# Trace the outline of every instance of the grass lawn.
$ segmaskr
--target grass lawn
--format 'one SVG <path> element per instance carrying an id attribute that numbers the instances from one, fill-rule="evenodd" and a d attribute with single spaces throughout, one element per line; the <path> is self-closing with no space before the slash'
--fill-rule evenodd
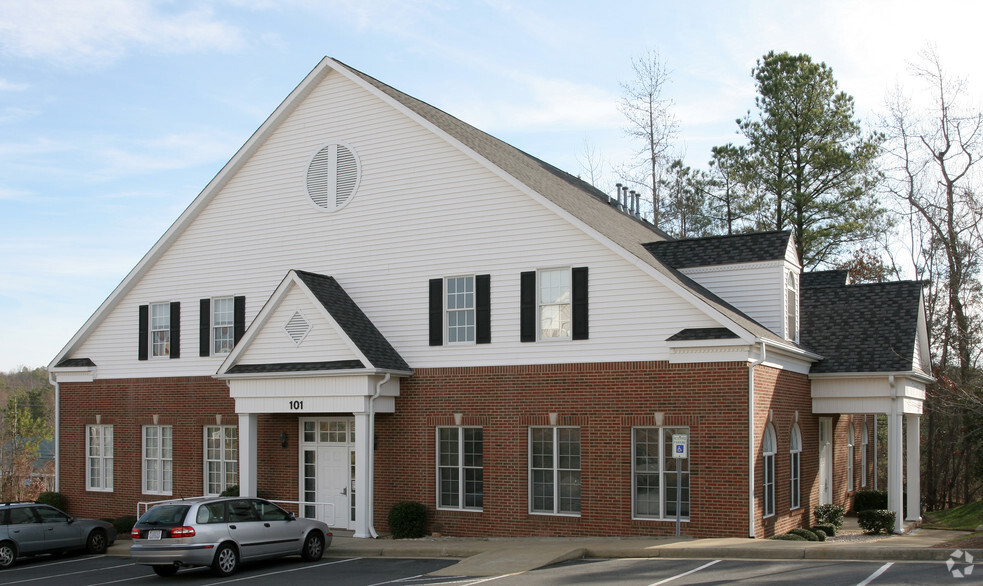
<path id="1" fill-rule="evenodd" d="M 983 524 L 983 501 L 972 503 L 946 510 L 934 511 L 925 513 L 922 527 L 937 529 L 966 530 L 972 531 Z"/>

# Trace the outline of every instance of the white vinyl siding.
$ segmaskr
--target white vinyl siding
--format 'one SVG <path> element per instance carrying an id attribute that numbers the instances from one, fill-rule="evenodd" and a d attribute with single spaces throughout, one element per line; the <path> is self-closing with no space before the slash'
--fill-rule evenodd
<path id="1" fill-rule="evenodd" d="M 637 260 L 626 259 L 430 131 L 337 74 L 330 72 L 197 216 L 73 354 L 89 357 L 99 365 L 99 378 L 211 375 L 215 370 L 214 360 L 185 353 L 180 361 L 136 363 L 131 346 L 135 308 L 147 299 L 167 299 L 193 304 L 211 292 L 235 292 L 258 301 L 247 306 L 247 326 L 290 268 L 302 268 L 333 276 L 413 368 L 668 359 L 670 354 L 663 341 L 684 328 L 719 327 L 718 323 L 639 268 Z M 553 266 L 590 266 L 591 339 L 567 344 L 537 344 L 534 349 L 519 343 L 519 271 Z M 427 340 L 428 279 L 479 272 L 492 275 L 491 317 L 492 345 L 430 347 Z M 344 141 L 357 150 L 364 170 L 356 197 L 344 208 L 330 215 L 317 211 L 305 193 L 306 167 L 314 153 L 330 140 Z M 181 332 L 198 332 L 195 312 L 182 312 Z M 269 356 L 257 356 L 253 363 L 266 362 Z"/>
<path id="2" fill-rule="evenodd" d="M 165 425 L 147 425 L 143 427 L 142 489 L 143 493 L 148 494 L 170 495 L 172 491 L 173 457 L 173 430 L 171 426 Z"/>
<path id="3" fill-rule="evenodd" d="M 87 454 L 86 477 L 86 489 L 90 491 L 104 491 L 109 492 L 113 490 L 113 425 L 86 425 L 86 446 Z"/>
<path id="4" fill-rule="evenodd" d="M 784 325 L 784 263 L 780 260 L 763 262 L 682 269 L 682 272 L 755 320 L 777 334 L 782 334 Z"/>
<path id="5" fill-rule="evenodd" d="M 786 322 L 785 337 L 791 341 L 798 342 L 799 316 L 799 280 L 797 274 L 790 270 L 786 272 L 785 285 L 785 318 Z"/>

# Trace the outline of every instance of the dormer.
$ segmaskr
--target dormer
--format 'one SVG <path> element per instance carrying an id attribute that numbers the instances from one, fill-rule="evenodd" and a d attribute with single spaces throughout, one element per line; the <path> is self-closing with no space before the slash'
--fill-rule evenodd
<path id="1" fill-rule="evenodd" d="M 650 243 L 645 246 L 656 258 L 690 278 L 776 334 L 797 343 L 800 323 L 800 293 L 801 265 L 798 260 L 794 239 L 788 230 L 759 233 L 734 235 Z"/>

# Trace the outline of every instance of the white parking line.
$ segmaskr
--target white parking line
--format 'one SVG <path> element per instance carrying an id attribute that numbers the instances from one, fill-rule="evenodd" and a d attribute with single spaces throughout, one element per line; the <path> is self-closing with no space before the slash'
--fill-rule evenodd
<path id="1" fill-rule="evenodd" d="M 109 567 L 71 572 L 57 575 L 32 578 L 10 582 L 4 582 L 4 584 L 17 584 L 40 581 L 43 580 L 49 580 L 55 578 L 61 578 L 81 575 L 84 574 L 96 572 L 101 572 L 106 570 L 132 566 L 132 563 L 127 563 L 122 565 Z"/>
<path id="2" fill-rule="evenodd" d="M 722 561 L 723 560 L 715 560 L 692 570 L 673 576 L 652 584 L 649 586 L 657 586 L 668 583 L 672 581 L 700 571 Z"/>
<path id="3" fill-rule="evenodd" d="M 869 584 L 882 574 L 894 564 L 894 562 L 890 562 L 885 564 L 872 574 L 866 579 L 858 584 L 858 586 L 866 586 Z"/>
<path id="4" fill-rule="evenodd" d="M 232 582 L 244 581 L 256 579 L 262 579 L 271 576 L 327 566 L 359 560 L 363 558 L 352 558 L 316 564 L 307 564 L 283 570 L 256 575 L 248 576 L 244 576 L 239 578 L 224 580 L 206 586 L 213 586 L 213 584 L 226 584 Z"/>

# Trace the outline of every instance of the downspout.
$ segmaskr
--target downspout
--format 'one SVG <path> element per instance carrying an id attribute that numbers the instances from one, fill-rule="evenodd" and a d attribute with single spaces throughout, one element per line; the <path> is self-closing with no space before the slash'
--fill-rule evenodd
<path id="1" fill-rule="evenodd" d="M 749 490 L 748 501 L 749 538 L 756 538 L 755 521 L 754 490 L 755 486 L 755 437 L 754 396 L 755 389 L 754 380 L 754 368 L 766 360 L 766 342 L 762 339 L 760 343 L 760 358 L 750 364 L 748 372 L 748 418 L 749 422 L 748 435 L 748 486 Z"/>
<path id="2" fill-rule="evenodd" d="M 382 380 L 377 383 L 375 394 L 370 398 L 369 407 L 369 428 L 370 432 L 367 462 L 368 468 L 367 472 L 366 509 L 370 523 L 369 526 L 369 533 L 372 538 L 378 538 L 378 534 L 374 526 L 374 455 L 375 445 L 374 402 L 381 394 L 382 388 L 391 378 L 391 373 L 387 372 Z"/>
<path id="3" fill-rule="evenodd" d="M 49 383 L 53 385 L 55 392 L 55 411 L 54 434 L 54 461 L 55 471 L 54 478 L 55 480 L 53 490 L 55 492 L 60 492 L 60 385 L 56 380 L 53 374 L 49 370 Z"/>

